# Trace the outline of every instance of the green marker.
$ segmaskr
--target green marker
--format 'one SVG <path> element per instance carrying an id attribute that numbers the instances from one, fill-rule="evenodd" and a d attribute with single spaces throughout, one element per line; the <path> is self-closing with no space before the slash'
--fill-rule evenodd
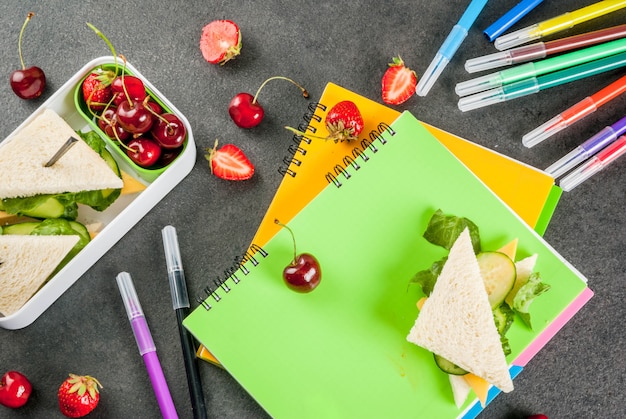
<path id="1" fill-rule="evenodd" d="M 460 96 L 465 96 L 517 82 L 518 81 L 536 77 L 596 60 L 624 52 L 626 51 L 626 38 L 616 40 L 612 41 L 579 50 L 539 61 L 524 64 L 457 84 L 455 91 Z"/>
<path id="2" fill-rule="evenodd" d="M 589 62 L 537 77 L 532 77 L 499 87 L 461 98 L 458 103 L 458 106 L 461 111 L 467 111 L 525 96 L 536 93 L 543 90 L 599 74 L 626 66 L 626 51 L 618 54 L 603 58 L 595 61 Z"/>

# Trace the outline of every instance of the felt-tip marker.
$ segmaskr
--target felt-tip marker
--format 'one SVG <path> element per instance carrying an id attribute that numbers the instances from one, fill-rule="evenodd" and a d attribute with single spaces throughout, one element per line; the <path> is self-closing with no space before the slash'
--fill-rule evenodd
<path id="1" fill-rule="evenodd" d="M 578 102 L 545 123 L 526 134 L 522 138 L 522 143 L 529 148 L 534 146 L 554 135 L 594 112 L 602 106 L 626 92 L 626 75 L 622 77 L 595 93 Z"/>
<path id="2" fill-rule="evenodd" d="M 626 133 L 626 117 L 623 118 L 611 125 L 606 127 L 547 168 L 545 171 L 555 178 L 559 177 L 576 166 L 589 158 L 617 140 L 618 138 Z"/>
<path id="3" fill-rule="evenodd" d="M 582 165 L 563 178 L 559 183 L 560 188 L 568 193 L 570 191 L 580 184 L 605 168 L 619 157 L 626 153 L 626 136 L 622 136 L 617 140 L 598 153 Z"/>

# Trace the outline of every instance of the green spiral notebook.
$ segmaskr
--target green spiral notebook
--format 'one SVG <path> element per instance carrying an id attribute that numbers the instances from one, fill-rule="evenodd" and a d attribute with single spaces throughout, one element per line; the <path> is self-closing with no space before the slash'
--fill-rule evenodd
<path id="1" fill-rule="evenodd" d="M 573 268 L 452 154 L 410 113 L 404 112 L 363 154 L 340 187 L 331 183 L 288 222 L 296 237 L 298 251 L 313 253 L 321 263 L 322 282 L 311 294 L 298 294 L 287 288 L 282 279 L 282 269 L 293 259 L 293 242 L 287 230 L 281 230 L 206 298 L 185 320 L 184 324 L 199 341 L 210 349 L 219 361 L 268 413 L 275 418 L 416 417 L 455 418 L 476 404 L 471 396 L 462 408 L 457 408 L 453 400 L 448 377 L 437 368 L 430 353 L 406 341 L 406 337 L 418 314 L 416 302 L 422 295 L 418 287 L 408 285 L 413 275 L 444 255 L 443 251 L 427 242 L 422 235 L 432 214 L 437 210 L 471 219 L 480 227 L 483 249 L 497 249 L 515 238 L 519 238 L 518 259 L 538 253 L 536 269 L 552 288 L 531 305 L 534 330 L 517 320 L 508 332 L 512 353 L 506 358 L 510 363 L 539 341 L 543 332 L 553 329 L 560 315 L 588 290 L 585 278 Z"/>

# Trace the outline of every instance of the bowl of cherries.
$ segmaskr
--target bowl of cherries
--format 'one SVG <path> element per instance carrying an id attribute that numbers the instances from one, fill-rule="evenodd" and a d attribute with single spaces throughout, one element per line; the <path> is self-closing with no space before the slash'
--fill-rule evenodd
<path id="1" fill-rule="evenodd" d="M 78 112 L 101 137 L 146 181 L 153 181 L 168 168 L 171 163 L 184 153 L 191 130 L 185 117 L 164 97 L 129 63 L 122 58 L 110 56 L 94 60 L 94 67 L 89 70 L 76 86 L 74 93 L 74 101 Z"/>

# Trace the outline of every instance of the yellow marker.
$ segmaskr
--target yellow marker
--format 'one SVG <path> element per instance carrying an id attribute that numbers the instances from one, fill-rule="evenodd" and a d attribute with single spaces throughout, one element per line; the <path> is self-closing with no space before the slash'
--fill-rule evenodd
<path id="1" fill-rule="evenodd" d="M 604 0 L 598 2 L 571 12 L 566 13 L 519 30 L 499 37 L 495 40 L 494 45 L 500 51 L 506 50 L 526 43 L 570 28 L 576 25 L 610 13 L 626 7 L 626 0 Z"/>

